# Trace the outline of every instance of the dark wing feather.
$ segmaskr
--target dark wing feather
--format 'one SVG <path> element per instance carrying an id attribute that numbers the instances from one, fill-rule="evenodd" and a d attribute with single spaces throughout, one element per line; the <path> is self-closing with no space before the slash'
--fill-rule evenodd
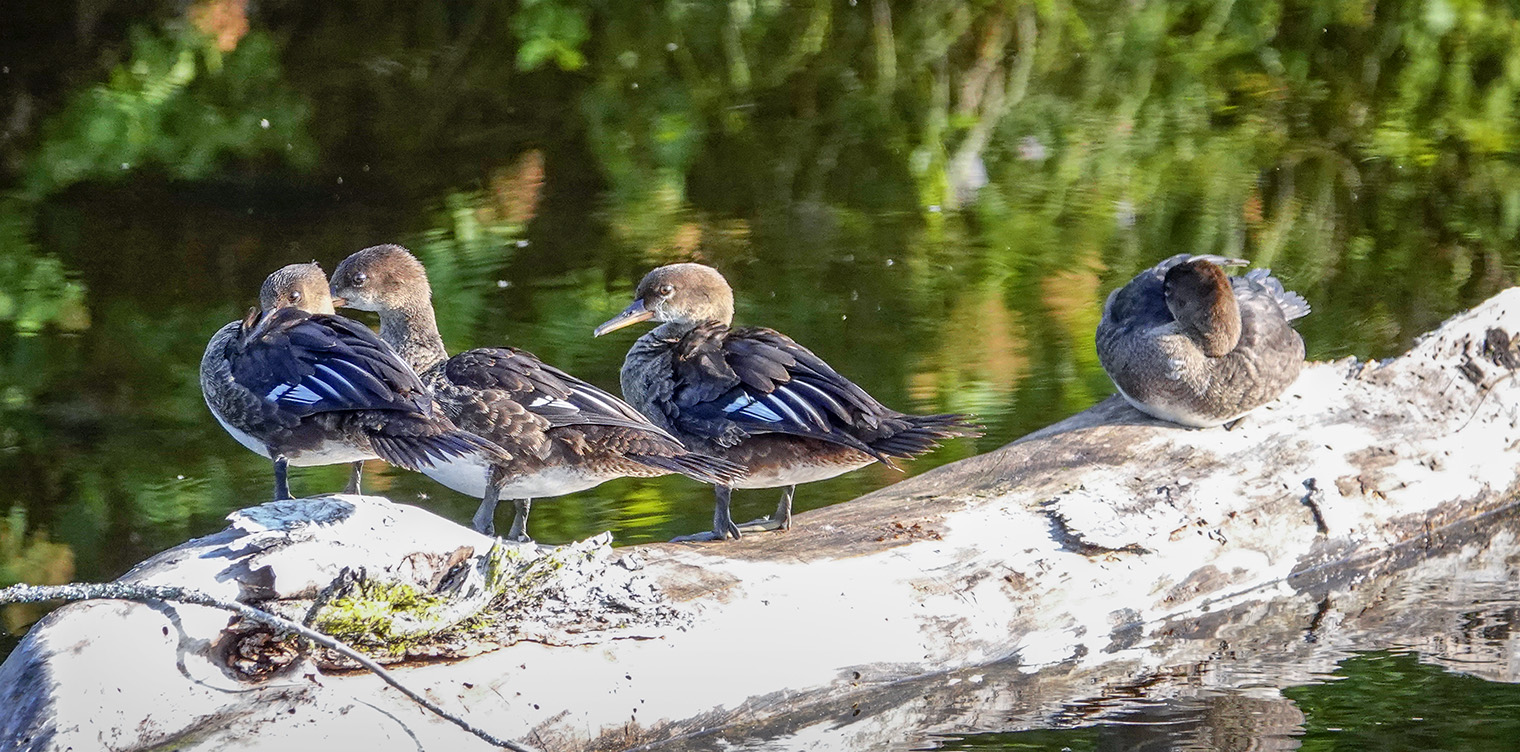
<path id="1" fill-rule="evenodd" d="M 870 446 L 863 435 L 874 432 L 882 418 L 899 415 L 885 407 L 806 348 L 776 331 L 762 328 L 734 329 L 712 323 L 695 329 L 677 344 L 672 420 L 683 430 L 705 436 L 729 446 L 750 434 L 781 433 L 820 439 L 848 446 L 886 461 L 886 456 Z"/>
<path id="2" fill-rule="evenodd" d="M 551 427 L 578 425 L 617 426 L 655 432 L 668 438 L 674 439 L 621 399 L 591 384 L 544 363 L 531 353 L 513 348 L 482 348 L 462 353 L 450 359 L 445 366 L 445 376 L 455 385 L 474 390 L 498 390 L 527 410 L 548 420 Z"/>
<path id="3" fill-rule="evenodd" d="M 234 381 L 271 404 L 299 417 L 326 412 L 372 409 L 388 409 L 430 413 L 432 404 L 427 391 L 418 378 L 369 328 L 340 316 L 307 313 L 293 308 L 279 308 L 265 315 L 250 327 L 246 321 L 239 337 L 229 343 L 227 356 Z"/>

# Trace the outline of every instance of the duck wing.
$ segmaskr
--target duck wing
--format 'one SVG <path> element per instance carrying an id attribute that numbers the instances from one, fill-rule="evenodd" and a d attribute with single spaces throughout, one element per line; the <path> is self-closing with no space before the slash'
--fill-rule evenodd
<path id="1" fill-rule="evenodd" d="M 326 412 L 378 409 L 431 414 L 433 400 L 415 373 L 373 332 L 358 322 L 336 315 L 312 314 L 293 308 L 279 308 L 255 319 L 252 314 L 244 320 L 238 336 L 228 342 L 226 354 L 233 380 L 268 403 L 299 417 Z"/>
<path id="2" fill-rule="evenodd" d="M 855 448 L 890 464 L 888 457 L 867 443 L 880 429 L 883 420 L 899 416 L 836 371 L 814 353 L 779 332 L 763 328 L 731 329 L 718 323 L 697 327 L 676 343 L 673 386 L 667 408 L 673 422 L 683 430 L 708 437 L 730 447 L 752 433 L 782 433 L 819 439 Z"/>
<path id="3" fill-rule="evenodd" d="M 531 353 L 514 348 L 482 348 L 455 355 L 445 364 L 445 376 L 454 385 L 474 391 L 498 391 L 530 412 L 548 421 L 549 427 L 585 425 L 617 426 L 655 432 L 667 438 L 674 439 L 621 399 L 604 390 L 545 363 Z"/>

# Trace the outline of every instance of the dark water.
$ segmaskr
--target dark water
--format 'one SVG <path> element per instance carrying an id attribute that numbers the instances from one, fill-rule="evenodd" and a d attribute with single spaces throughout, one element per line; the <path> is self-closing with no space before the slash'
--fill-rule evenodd
<path id="1" fill-rule="evenodd" d="M 1514 282 L 1520 174 L 1514 159 L 1520 74 L 1513 8 L 1408 2 L 1367 5 L 1327 2 L 934 5 L 881 2 L 618 6 L 571 2 L 445 4 L 168 2 L 63 4 L 8 2 L 0 25 L 0 497 L 0 583 L 111 579 L 154 552 L 222 527 L 224 515 L 269 493 L 268 465 L 227 438 L 206 412 L 194 377 L 207 336 L 253 303 L 262 277 L 282 264 L 316 259 L 329 269 L 350 252 L 378 242 L 404 242 L 430 266 L 445 339 L 453 349 L 510 343 L 608 388 L 634 333 L 591 339 L 590 328 L 624 305 L 637 277 L 659 262 L 696 258 L 719 266 L 737 287 L 740 321 L 787 331 L 888 404 L 907 411 L 975 411 L 989 430 L 908 466 L 910 473 L 995 447 L 1109 396 L 1091 341 L 1106 291 L 1157 259 L 1179 251 L 1231 253 L 1271 266 L 1316 309 L 1301 325 L 1313 358 L 1391 356 L 1440 320 Z M 1378 737 L 1334 729 L 1340 711 L 1415 733 L 1436 723 L 1487 726 L 1513 706 L 1512 687 L 1449 675 L 1398 652 L 1349 657 L 1344 680 L 1304 688 L 1303 746 L 1354 748 Z M 666 538 L 708 526 L 711 493 L 683 479 L 629 480 L 534 506 L 534 535 L 558 543 L 611 529 L 620 545 Z M 422 477 L 371 466 L 366 489 L 467 522 L 475 503 Z M 961 749 L 1108 748 L 1087 728 L 953 741 Z M 802 488 L 799 510 L 840 502 L 902 477 L 881 467 Z M 1446 702 L 1415 723 L 1383 711 L 1435 683 Z M 297 494 L 341 488 L 341 468 L 294 470 Z M 740 492 L 735 515 L 759 516 L 774 505 L 772 492 Z M 1205 711 L 1169 706 L 1158 724 L 1189 723 Z M 5 623 L 20 630 L 37 612 L 10 609 Z M 1513 748 L 1481 734 L 1466 749 Z M 1360 676 L 1356 701 L 1335 697 Z"/>

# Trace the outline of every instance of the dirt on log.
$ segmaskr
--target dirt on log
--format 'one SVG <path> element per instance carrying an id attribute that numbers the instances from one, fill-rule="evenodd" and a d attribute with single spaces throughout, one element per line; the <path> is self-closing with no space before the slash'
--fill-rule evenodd
<path id="1" fill-rule="evenodd" d="M 1158 684 L 1214 660 L 1221 686 L 1231 686 L 1221 636 L 1266 655 L 1275 644 L 1292 655 L 1310 629 L 1317 645 L 1340 644 L 1399 599 L 1366 600 L 1394 578 L 1509 567 L 1516 547 L 1511 515 L 1520 464 L 1520 358 L 1510 333 L 1520 332 L 1520 290 L 1510 290 L 1451 320 L 1397 359 L 1310 364 L 1287 394 L 1230 429 L 1184 429 L 1148 418 L 1115 398 L 987 454 L 949 465 L 853 501 L 797 516 L 793 530 L 725 543 L 648 544 L 613 550 L 596 540 L 554 559 L 530 552 L 508 562 L 493 542 L 423 511 L 364 496 L 291 501 L 277 516 L 245 509 L 241 525 L 158 555 L 123 579 L 203 588 L 294 612 L 309 605 L 347 568 L 435 593 L 462 566 L 495 583 L 504 560 L 517 568 L 482 614 L 387 645 L 402 680 L 493 733 L 547 749 L 734 749 L 766 739 L 790 749 L 867 749 L 921 734 L 1013 725 L 1072 700 Z M 96 602 L 64 606 L 39 623 L 0 669 L 0 744 L 12 749 L 316 748 L 337 738 L 357 748 L 474 749 L 484 743 L 390 692 L 376 679 L 291 650 L 260 672 L 242 665 L 260 653 L 224 614 L 193 606 Z M 1235 709 L 1260 716 L 1282 698 L 1252 696 Z"/>

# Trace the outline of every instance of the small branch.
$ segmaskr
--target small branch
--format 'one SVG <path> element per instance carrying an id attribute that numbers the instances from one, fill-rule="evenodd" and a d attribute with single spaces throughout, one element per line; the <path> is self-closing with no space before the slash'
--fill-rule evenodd
<path id="1" fill-rule="evenodd" d="M 17 585 L 0 590 L 0 605 L 15 603 L 34 603 L 57 600 L 70 601 L 105 599 L 145 602 L 166 601 L 197 605 L 230 611 L 248 620 L 293 633 L 354 660 L 410 699 L 442 718 L 495 746 L 519 752 L 536 752 L 532 748 L 496 737 L 455 716 L 421 695 L 405 687 L 384 668 L 353 648 L 327 635 L 284 618 L 239 602 L 220 599 L 199 591 L 178 587 L 114 583 L 75 583 L 58 586 Z"/>
<path id="2" fill-rule="evenodd" d="M 1322 512 L 1321 502 L 1324 496 L 1324 491 L 1318 487 L 1316 478 L 1310 477 L 1302 483 L 1308 493 L 1302 498 L 1302 503 L 1310 509 L 1318 533 L 1323 535 L 1329 533 L 1329 529 Z"/>

